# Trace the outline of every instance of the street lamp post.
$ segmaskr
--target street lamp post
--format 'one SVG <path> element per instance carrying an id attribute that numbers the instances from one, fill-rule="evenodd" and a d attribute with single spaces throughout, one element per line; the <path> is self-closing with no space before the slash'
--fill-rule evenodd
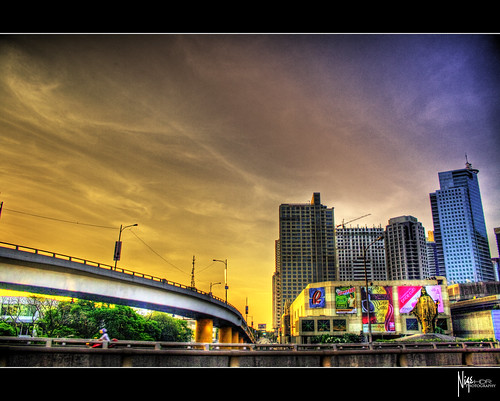
<path id="1" fill-rule="evenodd" d="M 214 262 L 219 262 L 224 263 L 225 267 L 224 273 L 225 291 L 225 301 L 227 305 L 227 292 L 228 288 L 227 279 L 227 259 L 223 260 L 221 260 L 213 259 Z"/>
<path id="2" fill-rule="evenodd" d="M 221 282 L 218 282 L 214 283 L 210 282 L 210 286 L 209 295 L 212 296 L 212 286 L 215 285 L 221 284 Z"/>
<path id="3" fill-rule="evenodd" d="M 374 240 L 363 248 L 364 271 L 365 279 L 366 306 L 367 311 L 368 325 L 368 340 L 370 345 L 372 342 L 372 330 L 371 326 L 370 307 L 370 300 L 368 288 L 368 278 L 367 271 L 366 254 L 369 247 L 376 242 L 384 238 L 383 236 L 380 236 Z"/>
<path id="4" fill-rule="evenodd" d="M 120 226 L 119 236 L 118 240 L 115 244 L 114 261 L 115 259 L 114 270 L 116 270 L 117 265 L 117 261 L 120 260 L 121 252 L 121 245 L 122 247 L 121 237 L 122 231 L 123 231 L 127 228 L 131 227 L 138 226 L 137 222 L 136 224 L 134 224 L 123 227 L 123 225 Z"/>

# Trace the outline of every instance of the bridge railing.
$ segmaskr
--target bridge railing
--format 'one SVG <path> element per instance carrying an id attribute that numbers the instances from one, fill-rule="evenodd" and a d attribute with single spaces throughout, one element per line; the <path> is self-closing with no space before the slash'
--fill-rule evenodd
<path id="1" fill-rule="evenodd" d="M 422 342 L 408 343 L 404 342 L 384 343 L 349 343 L 327 344 L 265 344 L 233 343 L 203 343 L 183 342 L 139 341 L 120 340 L 108 342 L 100 342 L 95 339 L 61 338 L 27 337 L 6 337 L 0 337 L 0 346 L 19 346 L 61 348 L 87 348 L 98 343 L 103 348 L 126 348 L 148 350 L 200 350 L 214 351 L 230 349 L 244 351 L 281 351 L 285 352 L 318 351 L 351 351 L 358 352 L 378 350 L 395 350 L 399 349 L 409 351 L 435 350 L 437 353 L 439 350 L 496 349 L 500 351 L 499 342 L 482 342 L 474 341 L 452 342 Z"/>
<path id="2" fill-rule="evenodd" d="M 90 266 L 120 272 L 131 276 L 138 277 L 161 283 L 168 285 L 186 289 L 219 301 L 229 306 L 241 314 L 235 306 L 227 302 L 223 299 L 212 294 L 186 285 L 168 280 L 160 277 L 123 268 L 115 268 L 114 266 L 81 258 L 35 248 L 0 241 L 0 246 L 6 248 L 35 254 L 65 260 Z M 250 330 L 244 319 L 243 320 L 246 331 Z"/>

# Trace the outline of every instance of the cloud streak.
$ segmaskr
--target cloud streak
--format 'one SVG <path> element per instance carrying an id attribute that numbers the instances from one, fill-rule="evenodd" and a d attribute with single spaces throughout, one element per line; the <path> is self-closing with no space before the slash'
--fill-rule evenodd
<path id="1" fill-rule="evenodd" d="M 203 269 L 214 258 L 230 260 L 230 300 L 242 309 L 246 298 L 254 305 L 255 321 L 271 323 L 271 277 L 274 267 L 274 241 L 278 235 L 278 205 L 283 202 L 308 202 L 313 191 L 321 191 L 323 203 L 334 207 L 337 222 L 372 213 L 359 224 L 385 224 L 390 217 L 413 213 L 429 231 L 432 227 L 428 194 L 438 188 L 437 171 L 463 167 L 465 151 L 479 170 L 489 232 L 500 223 L 500 211 L 494 202 L 500 195 L 496 180 L 500 172 L 498 161 L 498 60 L 491 37 L 476 35 L 18 35 L 0 37 L 0 167 L 3 174 L 0 197 L 9 208 L 67 219 L 117 227 L 116 233 L 3 214 L 0 223 L 0 239 L 110 263 L 119 225 L 139 223 L 134 232 L 165 259 L 186 269 L 182 273 L 165 263 L 131 233 L 124 232 L 123 265 L 187 283 L 193 253 Z M 221 266 L 214 266 L 201 273 L 197 282 L 202 290 L 222 278 Z"/>

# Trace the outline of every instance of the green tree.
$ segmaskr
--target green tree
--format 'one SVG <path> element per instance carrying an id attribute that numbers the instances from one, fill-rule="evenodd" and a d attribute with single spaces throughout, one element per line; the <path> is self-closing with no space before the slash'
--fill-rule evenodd
<path id="1" fill-rule="evenodd" d="M 106 304 L 83 300 L 78 300 L 74 302 L 60 302 L 55 306 L 46 310 L 43 316 L 38 323 L 44 335 L 51 337 L 70 337 L 91 338 L 100 337 L 99 330 L 106 327 L 109 337 L 121 340 L 162 341 L 176 341 L 187 342 L 191 341 L 192 331 L 187 326 L 187 322 L 183 320 L 174 318 L 164 313 L 154 312 L 147 317 L 140 315 L 133 309 L 127 306 Z"/>
<path id="2" fill-rule="evenodd" d="M 160 330 L 160 334 L 157 338 L 158 341 L 181 342 L 187 342 L 191 341 L 192 335 L 192 330 L 187 326 L 187 322 L 184 320 L 174 318 L 165 313 L 159 312 L 152 312 L 150 316 L 151 321 L 156 322 Z"/>
<path id="3" fill-rule="evenodd" d="M 70 308 L 70 312 L 72 320 L 69 324 L 77 333 L 77 336 L 83 338 L 92 338 L 96 336 L 100 328 L 100 322 L 96 321 L 94 316 L 98 307 L 95 302 L 86 300 L 78 300 L 73 303 L 68 303 Z"/>
<path id="4" fill-rule="evenodd" d="M 78 332 L 74 327 L 74 320 L 71 311 L 71 303 L 67 302 L 61 302 L 55 307 L 46 310 L 44 316 L 39 320 L 38 325 L 42 330 L 43 334 L 49 337 L 65 337 L 78 336 Z"/>
<path id="5" fill-rule="evenodd" d="M 94 310 L 89 318 L 98 324 L 99 328 L 105 327 L 111 338 L 148 341 L 153 341 L 158 338 L 160 334 L 160 330 L 157 323 L 153 321 L 148 321 L 128 306 L 117 305 L 113 308 L 99 308 Z"/>

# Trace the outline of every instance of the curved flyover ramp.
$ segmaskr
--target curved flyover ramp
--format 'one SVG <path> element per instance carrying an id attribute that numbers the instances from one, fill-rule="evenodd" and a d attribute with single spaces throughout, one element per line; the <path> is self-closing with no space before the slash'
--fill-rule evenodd
<path id="1" fill-rule="evenodd" d="M 59 295 L 117 304 L 121 304 L 175 314 L 194 319 L 205 327 L 205 331 L 210 330 L 212 325 L 221 328 L 221 332 L 232 332 L 231 340 L 222 342 L 254 342 L 253 336 L 240 312 L 233 306 L 207 293 L 157 277 L 119 268 L 115 270 L 112 266 L 13 244 L 0 243 L 0 288 L 21 290 L 37 293 Z M 208 342 L 206 337 L 200 342 Z"/>

